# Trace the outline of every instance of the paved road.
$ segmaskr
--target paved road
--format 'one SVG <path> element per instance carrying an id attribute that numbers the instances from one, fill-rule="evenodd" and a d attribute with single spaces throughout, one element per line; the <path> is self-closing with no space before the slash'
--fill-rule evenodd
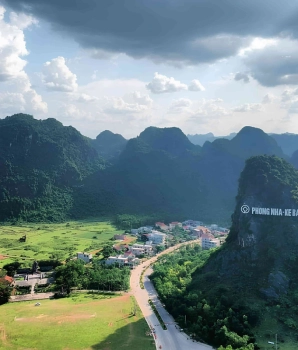
<path id="1" fill-rule="evenodd" d="M 163 307 L 161 303 L 159 302 L 157 293 L 148 277 L 152 273 L 152 269 L 148 268 L 144 274 L 144 283 L 145 289 L 141 289 L 139 285 L 139 279 L 143 269 L 153 263 L 160 256 L 168 253 L 176 249 L 183 244 L 178 246 L 172 247 L 135 268 L 132 272 L 130 281 L 132 293 L 135 297 L 146 320 L 150 328 L 155 329 L 155 340 L 157 349 L 172 350 L 210 350 L 214 349 L 210 346 L 190 340 L 186 334 L 180 331 L 174 320 Z M 168 330 L 163 330 L 158 321 L 148 302 L 149 297 L 154 302 L 163 320 L 167 325 Z M 198 243 L 194 241 L 193 242 L 189 242 L 189 244 L 194 243 Z"/>

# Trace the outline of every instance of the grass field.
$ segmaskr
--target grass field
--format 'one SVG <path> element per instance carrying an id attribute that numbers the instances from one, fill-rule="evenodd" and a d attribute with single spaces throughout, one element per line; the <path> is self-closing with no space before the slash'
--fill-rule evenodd
<path id="1" fill-rule="evenodd" d="M 43 300 L 37 308 L 34 301 L 30 302 L 8 303 L 0 307 L 0 350 L 70 350 L 74 349 L 85 350 L 118 350 L 130 349 L 151 350 L 155 349 L 153 338 L 145 334 L 150 330 L 139 309 L 137 309 L 136 317 L 132 315 L 133 305 L 133 298 L 127 294 L 122 296 L 111 297 L 104 295 L 78 294 L 69 298 L 54 300 Z"/>
<path id="2" fill-rule="evenodd" d="M 59 224 L 31 224 L 19 226 L 0 226 L 0 263 L 0 267 L 15 260 L 23 260 L 24 264 L 32 264 L 29 259 L 36 259 L 38 260 L 51 258 L 53 254 L 60 260 L 73 256 L 76 252 L 81 251 L 93 252 L 99 249 L 117 233 L 123 233 L 123 230 L 117 230 L 110 222 L 92 221 L 81 221 L 79 222 L 71 222 Z M 26 242 L 19 242 L 19 238 L 24 235 L 28 236 Z M 8 258 L 1 255 L 9 255 Z"/>

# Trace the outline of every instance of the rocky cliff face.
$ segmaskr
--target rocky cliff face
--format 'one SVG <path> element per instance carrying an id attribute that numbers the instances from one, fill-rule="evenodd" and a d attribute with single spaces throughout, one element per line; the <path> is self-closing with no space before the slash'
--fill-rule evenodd
<path id="1" fill-rule="evenodd" d="M 296 263 L 298 259 L 298 204 L 296 200 L 296 191 L 298 183 L 298 172 L 287 162 L 274 156 L 258 156 L 249 159 L 240 177 L 236 208 L 232 218 L 232 225 L 230 234 L 224 247 L 220 250 L 215 258 L 206 266 L 206 270 L 217 270 L 219 279 L 233 286 L 270 299 L 277 299 L 282 295 L 287 293 L 296 274 Z"/>

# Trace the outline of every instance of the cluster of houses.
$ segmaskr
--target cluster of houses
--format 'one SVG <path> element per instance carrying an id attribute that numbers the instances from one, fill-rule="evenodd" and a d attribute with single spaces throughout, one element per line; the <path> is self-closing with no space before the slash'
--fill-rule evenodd
<path id="1" fill-rule="evenodd" d="M 135 229 L 131 229 L 131 234 L 133 235 L 146 237 L 147 241 L 143 244 L 133 244 L 132 246 L 124 245 L 114 245 L 114 250 L 119 253 L 109 257 L 105 262 L 108 266 L 114 264 L 121 266 L 128 266 L 133 268 L 140 263 L 140 256 L 151 255 L 154 253 L 154 247 L 161 245 L 165 245 L 167 237 L 169 237 L 171 232 L 177 227 L 187 232 L 192 239 L 200 239 L 202 248 L 205 249 L 210 249 L 220 246 L 225 239 L 229 232 L 229 230 L 225 228 L 219 227 L 215 224 L 207 226 L 200 221 L 190 220 L 182 222 L 172 222 L 167 225 L 162 222 L 156 222 L 154 227 L 152 226 L 145 226 Z M 92 261 L 92 254 L 86 253 L 78 253 L 76 258 L 84 260 L 87 263 Z M 115 235 L 113 239 L 124 241 L 128 237 L 124 234 L 122 235 Z M 159 228 L 162 232 L 158 231 Z"/>
<path id="2" fill-rule="evenodd" d="M 199 221 L 191 220 L 187 220 L 183 222 L 172 222 L 167 225 L 162 222 L 156 222 L 155 227 L 163 231 L 166 236 L 177 227 L 178 227 L 189 233 L 190 237 L 194 239 L 201 239 L 201 244 L 203 249 L 210 249 L 219 246 L 225 239 L 229 232 L 229 230 L 225 228 L 219 226 L 215 224 L 208 226 L 203 225 L 203 222 Z M 151 235 L 158 231 L 153 231 L 153 227 L 147 226 L 136 229 L 132 229 L 131 232 L 133 234 L 146 234 L 154 243 L 158 244 L 157 242 L 154 242 L 150 235 Z M 159 243 L 160 244 L 164 243 Z"/>

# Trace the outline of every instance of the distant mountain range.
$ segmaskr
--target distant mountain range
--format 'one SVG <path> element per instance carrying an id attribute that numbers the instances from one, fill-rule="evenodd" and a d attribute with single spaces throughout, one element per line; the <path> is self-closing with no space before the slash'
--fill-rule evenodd
<path id="1" fill-rule="evenodd" d="M 290 133 L 278 134 L 270 133 L 272 134 L 268 134 L 276 140 L 278 144 L 282 149 L 284 153 L 290 157 L 292 156 L 294 152 L 298 149 L 298 135 Z M 216 136 L 215 137 L 213 133 L 206 133 L 208 134 L 204 134 L 186 135 L 193 144 L 203 146 L 206 141 L 212 142 L 216 140 L 217 139 L 227 139 L 231 140 L 233 138 L 238 134 L 236 133 L 232 133 L 226 136 Z"/>
<path id="2" fill-rule="evenodd" d="M 245 127 L 236 135 L 230 139 L 217 139 L 212 142 L 206 141 L 203 146 L 194 145 L 180 129 L 148 127 L 137 137 L 127 141 L 120 135 L 107 131 L 101 132 L 95 140 L 85 137 L 72 127 L 65 127 L 54 119 L 36 120 L 31 116 L 20 114 L 0 120 L 0 220 L 63 220 L 67 218 L 84 218 L 94 216 L 112 216 L 116 214 L 151 214 L 162 218 L 167 217 L 174 219 L 192 218 L 229 225 L 235 202 L 239 177 L 247 158 L 258 155 L 276 155 L 298 166 L 298 152 L 291 158 L 285 154 L 276 140 L 259 129 L 251 127 Z M 281 143 L 285 145 L 284 137 Z"/>

